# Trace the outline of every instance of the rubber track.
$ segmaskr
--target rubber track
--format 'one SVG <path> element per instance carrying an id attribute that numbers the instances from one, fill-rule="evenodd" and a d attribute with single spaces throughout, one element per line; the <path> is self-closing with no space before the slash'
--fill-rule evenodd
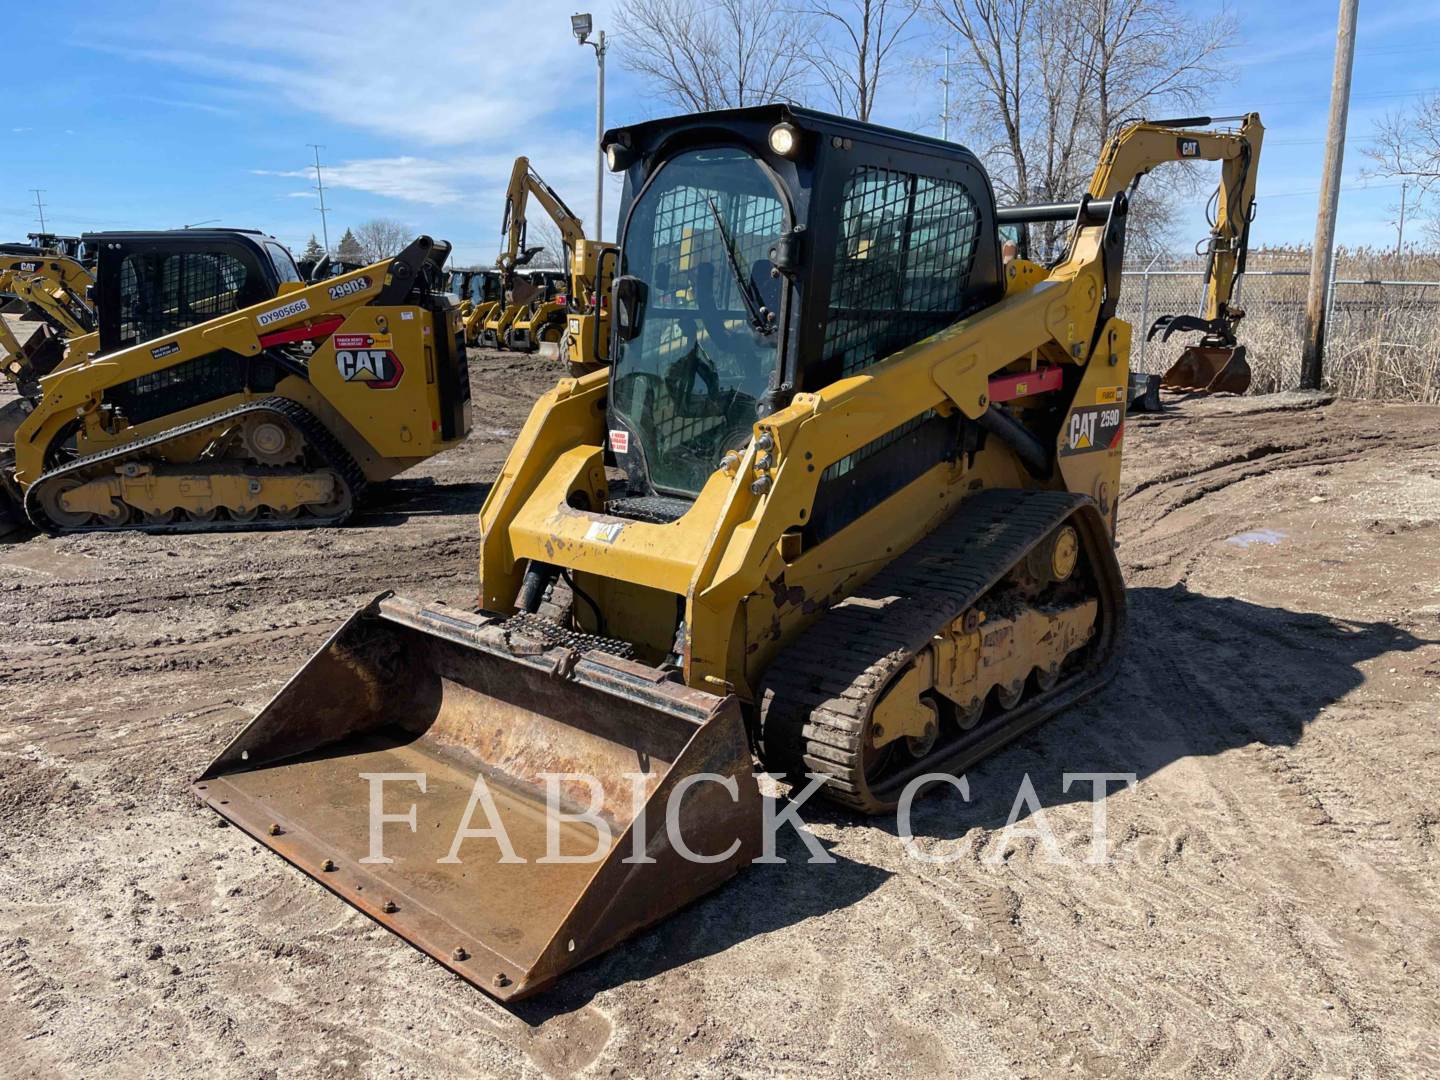
<path id="1" fill-rule="evenodd" d="M 152 533 L 238 532 L 338 525 L 347 519 L 362 495 L 367 481 L 357 462 L 313 414 L 292 399 L 276 396 L 249 402 L 222 412 L 81 458 L 43 474 L 26 491 L 24 511 L 36 528 L 51 534 L 114 531 L 137 531 Z M 349 508 L 342 514 L 327 518 L 299 517 L 293 519 L 259 518 L 248 522 L 225 520 L 203 522 L 190 520 L 163 524 L 136 522 L 117 525 L 62 527 L 50 520 L 39 503 L 38 494 L 47 483 L 101 466 L 113 465 L 144 454 L 172 439 L 190 436 L 206 428 L 229 423 L 237 417 L 261 411 L 278 414 L 300 432 L 307 444 L 322 458 L 323 466 L 336 473 L 351 492 Z"/>
<path id="2" fill-rule="evenodd" d="M 1124 618 L 1123 582 L 1103 520 L 1090 497 L 1064 492 L 998 489 L 983 492 L 964 502 L 946 522 L 819 619 L 773 661 L 760 687 L 760 752 L 766 767 L 797 776 L 808 771 L 828 777 L 822 792 L 836 802 L 866 813 L 889 809 L 907 780 L 927 772 L 958 772 L 1033 726 L 1103 685 L 1118 666 L 1118 641 Z M 1100 590 L 1098 645 L 1084 667 L 1049 690 L 938 746 L 933 754 L 888 778 L 872 793 L 861 771 L 861 739 L 867 716 L 885 689 L 939 630 L 963 614 L 1004 577 L 1032 547 L 1068 518 L 1077 526 Z"/>

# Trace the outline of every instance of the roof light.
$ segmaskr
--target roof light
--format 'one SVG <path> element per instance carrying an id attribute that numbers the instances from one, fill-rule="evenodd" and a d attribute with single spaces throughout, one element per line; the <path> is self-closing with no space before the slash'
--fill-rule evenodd
<path id="1" fill-rule="evenodd" d="M 793 157 L 798 150 L 800 141 L 800 133 L 795 126 L 787 122 L 778 123 L 770 130 L 768 139 L 771 150 L 778 155 L 789 158 Z"/>

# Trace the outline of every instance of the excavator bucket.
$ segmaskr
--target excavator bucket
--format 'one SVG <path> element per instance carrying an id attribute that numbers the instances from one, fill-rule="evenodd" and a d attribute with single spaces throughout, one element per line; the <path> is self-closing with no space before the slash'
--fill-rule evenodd
<path id="1" fill-rule="evenodd" d="M 1243 394 L 1250 386 L 1252 373 L 1245 356 L 1245 346 L 1232 347 L 1195 345 L 1187 347 L 1180 357 L 1161 377 L 1161 387 L 1171 391 Z"/>
<path id="2" fill-rule="evenodd" d="M 502 1002 L 531 995 L 567 971 L 718 886 L 759 853 L 762 812 L 738 702 L 688 688 L 658 670 L 595 649 L 577 635 L 577 648 L 532 639 L 496 617 L 384 595 L 349 619 L 206 770 L 193 786 L 201 801 L 366 914 Z"/>

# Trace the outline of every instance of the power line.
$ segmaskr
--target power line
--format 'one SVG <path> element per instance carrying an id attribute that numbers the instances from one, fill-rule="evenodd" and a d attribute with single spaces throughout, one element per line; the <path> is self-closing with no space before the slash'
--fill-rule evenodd
<path id="1" fill-rule="evenodd" d="M 46 230 L 43 201 L 41 197 L 45 189 L 28 189 L 35 195 L 35 201 L 39 217 L 40 232 L 45 234 Z"/>

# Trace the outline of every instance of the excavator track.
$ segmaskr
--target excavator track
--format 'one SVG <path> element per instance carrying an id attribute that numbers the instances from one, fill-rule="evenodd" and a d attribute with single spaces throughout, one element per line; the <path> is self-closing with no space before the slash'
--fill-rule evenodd
<path id="1" fill-rule="evenodd" d="M 1090 497 L 1065 492 L 998 489 L 980 493 L 963 504 L 949 520 L 822 617 L 774 660 L 760 689 L 759 751 L 766 767 L 796 777 L 809 772 L 827 777 L 822 791 L 831 801 L 872 814 L 893 808 L 907 782 L 926 773 L 958 773 L 1027 730 L 1103 686 L 1119 666 L 1118 646 L 1125 617 L 1123 582 L 1104 520 Z M 1065 522 L 1077 527 L 1098 606 L 1096 631 L 1056 684 L 986 718 L 969 730 L 950 729 L 927 754 L 879 778 L 866 777 L 865 728 L 872 710 L 893 682 L 940 631 L 980 601 L 1046 536 Z"/>
<path id="2" fill-rule="evenodd" d="M 24 512 L 36 528 L 52 534 L 105 531 L 136 531 L 154 533 L 249 531 L 337 525 L 349 517 L 365 486 L 365 477 L 357 462 L 311 413 L 295 401 L 279 396 L 252 401 L 209 417 L 174 427 L 114 448 L 81 457 L 44 473 L 25 491 Z M 218 433 L 239 419 L 265 412 L 278 416 L 301 434 L 305 446 L 322 460 L 317 470 L 334 472 L 346 495 L 335 501 L 342 509 L 328 516 L 307 515 L 281 516 L 268 506 L 249 519 L 235 517 L 204 520 L 191 517 L 171 522 L 132 519 L 127 521 L 74 526 L 54 522 L 43 507 L 46 488 L 70 478 L 87 479 L 131 461 L 148 457 L 168 442 L 196 435 L 214 427 Z M 228 465 L 240 464 L 256 472 L 278 471 L 260 462 L 244 458 L 219 458 Z M 195 473 L 206 473 L 205 461 L 197 461 Z"/>

